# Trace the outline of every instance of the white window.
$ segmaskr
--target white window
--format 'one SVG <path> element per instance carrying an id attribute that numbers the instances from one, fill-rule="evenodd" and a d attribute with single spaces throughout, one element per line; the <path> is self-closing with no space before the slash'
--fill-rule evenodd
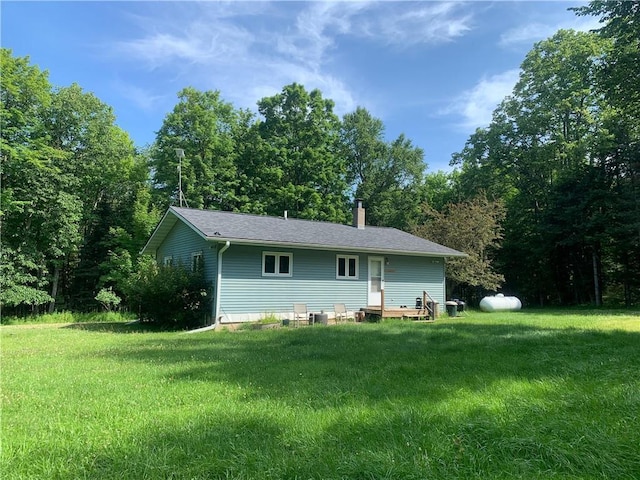
<path id="1" fill-rule="evenodd" d="M 165 256 L 163 259 L 163 266 L 168 267 L 172 266 L 173 264 L 173 257 L 171 256 Z"/>
<path id="2" fill-rule="evenodd" d="M 262 265 L 262 276 L 285 276 L 289 277 L 292 276 L 292 253 L 263 252 Z"/>
<path id="3" fill-rule="evenodd" d="M 191 270 L 192 272 L 196 272 L 202 270 L 203 266 L 203 257 L 202 252 L 194 252 L 193 254 L 192 252 Z"/>
<path id="4" fill-rule="evenodd" d="M 336 260 L 336 279 L 358 279 L 359 265 L 359 256 L 337 255 Z"/>

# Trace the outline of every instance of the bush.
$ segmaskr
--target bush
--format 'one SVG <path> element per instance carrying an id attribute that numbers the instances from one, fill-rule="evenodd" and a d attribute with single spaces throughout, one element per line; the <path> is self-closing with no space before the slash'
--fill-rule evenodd
<path id="1" fill-rule="evenodd" d="M 209 286 L 204 275 L 204 268 L 193 273 L 181 265 L 173 266 L 158 266 L 152 258 L 148 257 L 141 259 L 137 270 L 131 277 L 127 287 L 127 297 L 132 308 L 139 313 L 141 321 L 153 323 L 163 327 L 180 328 L 190 328 L 205 325 L 210 315 L 211 296 Z"/>
<path id="2" fill-rule="evenodd" d="M 117 307 L 121 302 L 120 297 L 113 292 L 112 288 L 102 288 L 99 292 L 94 298 L 102 305 L 105 311 L 109 312 L 113 309 Z"/>
<path id="3" fill-rule="evenodd" d="M 258 320 L 258 324 L 264 325 L 273 324 L 279 324 L 281 321 L 279 317 L 274 313 L 273 313 L 262 314 L 264 315 Z"/>

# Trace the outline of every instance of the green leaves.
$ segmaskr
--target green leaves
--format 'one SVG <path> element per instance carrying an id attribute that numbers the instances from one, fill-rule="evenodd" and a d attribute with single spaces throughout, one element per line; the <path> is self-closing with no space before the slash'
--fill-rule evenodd
<path id="1" fill-rule="evenodd" d="M 158 266 L 153 258 L 144 255 L 139 261 L 136 271 L 131 275 L 126 288 L 126 293 L 131 306 L 138 312 L 142 321 L 147 321 L 162 326 L 170 326 L 180 328 L 187 328 L 202 325 L 210 314 L 211 296 L 210 285 L 205 278 L 203 268 L 193 273 L 181 265 L 170 267 Z"/>
<path id="2" fill-rule="evenodd" d="M 51 301 L 52 299 L 45 290 L 47 283 L 40 274 L 43 267 L 41 259 L 36 253 L 28 254 L 4 245 L 0 253 L 0 305 L 4 306 L 15 307 L 22 305 L 33 308 Z"/>
<path id="3" fill-rule="evenodd" d="M 237 199 L 236 192 L 239 186 L 235 160 L 236 156 L 234 133 L 237 129 L 240 115 L 230 104 L 221 100 L 219 92 L 215 91 L 202 92 L 192 88 L 184 88 L 178 95 L 179 101 L 172 112 L 167 115 L 158 133 L 151 154 L 156 190 L 164 195 L 161 201 L 167 207 L 172 199 L 177 199 L 178 191 L 178 168 L 180 163 L 175 151 L 178 147 L 184 151 L 181 168 L 182 178 L 182 188 L 189 206 L 195 208 L 233 210 L 237 208 Z"/>
<path id="4" fill-rule="evenodd" d="M 359 107 L 355 111 L 344 116 L 340 133 L 341 137 L 341 152 L 346 161 L 347 173 L 347 180 L 353 192 L 353 197 L 362 199 L 367 208 L 367 222 L 372 225 L 391 226 L 405 230 L 410 227 L 419 213 L 419 209 L 425 165 L 422 150 L 413 146 L 411 141 L 402 135 L 390 143 L 384 140 L 384 127 L 382 121 L 372 116 L 366 109 Z"/>
<path id="5" fill-rule="evenodd" d="M 452 283 L 449 295 L 455 285 L 462 284 L 475 287 L 481 287 L 487 290 L 497 290 L 504 280 L 504 276 L 496 271 L 492 263 L 496 250 L 500 248 L 503 232 L 501 225 L 506 213 L 503 203 L 499 201 L 490 201 L 482 194 L 470 200 L 454 204 L 447 204 L 442 211 L 438 211 L 425 204 L 422 209 L 427 221 L 414 229 L 414 234 L 466 253 L 468 257 L 447 259 L 447 279 Z"/>
<path id="6" fill-rule="evenodd" d="M 302 85 L 294 84 L 283 87 L 282 93 L 258 101 L 259 112 L 264 117 L 254 125 L 259 139 L 258 155 L 259 163 L 252 164 L 255 170 L 246 172 L 248 177 L 254 173 L 264 181 L 256 187 L 256 196 L 263 202 L 265 213 L 281 216 L 286 209 L 293 217 L 332 221 L 343 224 L 347 218 L 345 164 L 339 153 L 338 136 L 340 121 L 333 111 L 333 102 L 323 98 L 319 90 L 307 92 Z"/>
<path id="7" fill-rule="evenodd" d="M 95 300 L 99 302 L 103 307 L 106 311 L 110 311 L 118 306 L 121 302 L 121 298 L 114 293 L 112 289 L 102 288 L 95 297 Z"/>
<path id="8" fill-rule="evenodd" d="M 89 304 L 79 304 L 86 299 L 93 299 L 100 272 L 95 268 L 106 259 L 109 247 L 138 248 L 157 218 L 149 204 L 147 164 L 134 157 L 133 145 L 128 135 L 115 125 L 112 109 L 92 94 L 84 92 L 78 85 L 55 89 L 49 84 L 46 73 L 29 64 L 28 58 L 14 58 L 9 50 L 2 49 L 2 103 L 0 113 L 2 121 L 2 250 L 9 252 L 12 265 L 3 271 L 2 281 L 18 294 L 3 299 L 3 305 L 39 305 L 52 299 L 72 301 L 71 289 L 77 301 L 66 305 L 89 309 Z M 104 239 L 110 227 L 121 227 L 131 235 L 143 236 L 124 245 L 106 245 Z"/>
<path id="9" fill-rule="evenodd" d="M 485 191 L 490 197 L 504 199 L 507 208 L 503 248 L 496 263 L 505 274 L 507 288 L 517 292 L 528 301 L 570 303 L 600 302 L 600 284 L 625 282 L 624 292 L 631 292 L 631 271 L 639 275 L 637 262 L 631 260 L 640 250 L 637 240 L 638 206 L 623 202 L 623 198 L 638 194 L 637 163 L 638 116 L 616 99 L 612 92 L 621 85 L 616 79 L 607 77 L 605 70 L 630 44 L 624 35 L 616 36 L 605 26 L 602 35 L 561 30 L 550 38 L 536 44 L 523 61 L 520 79 L 513 91 L 494 112 L 492 123 L 470 137 L 463 151 L 453 156 L 453 164 L 461 166 L 460 191 L 472 196 Z M 616 2 L 593 2 L 583 12 L 607 12 L 620 20 L 629 21 Z M 630 303 L 632 294 L 626 293 L 626 301 Z M 629 87 L 630 101 L 635 87 Z M 638 73 L 628 71 L 629 79 Z M 637 45 L 637 37 L 631 41 L 631 45 Z M 624 213 L 632 211 L 623 221 Z"/>
<path id="10" fill-rule="evenodd" d="M 640 115 L 640 57 L 639 53 L 640 45 L 640 4 L 636 2 L 615 2 L 598 0 L 590 2 L 587 6 L 579 7 L 574 9 L 578 15 L 589 15 L 600 16 L 601 28 L 597 31 L 600 37 L 612 40 L 614 46 L 609 55 L 605 57 L 599 66 L 597 77 L 598 82 L 612 104 L 620 108 L 631 111 L 636 118 Z"/>
<path id="11" fill-rule="evenodd" d="M 235 110 L 220 98 L 219 92 L 200 92 L 190 88 L 179 93 L 180 102 L 166 118 L 158 134 L 152 155 L 156 192 L 177 204 L 178 162 L 174 148 L 184 149 L 185 157 L 182 161 L 182 187 L 190 207 L 232 210 L 281 216 L 285 210 L 293 217 L 345 223 L 348 219 L 350 208 L 349 196 L 363 198 L 369 210 L 369 224 L 408 228 L 419 213 L 424 169 L 423 152 L 402 135 L 390 143 L 383 141 L 383 123 L 361 108 L 345 116 L 343 123 L 333 112 L 333 102 L 323 98 L 319 90 L 308 91 L 301 85 L 294 83 L 283 88 L 281 92 L 258 101 L 259 119 L 247 112 Z"/>

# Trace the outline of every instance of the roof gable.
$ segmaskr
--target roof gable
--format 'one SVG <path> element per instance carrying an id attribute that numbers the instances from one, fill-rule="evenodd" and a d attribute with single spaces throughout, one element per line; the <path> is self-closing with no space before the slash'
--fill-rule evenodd
<path id="1" fill-rule="evenodd" d="M 170 207 L 143 249 L 143 253 L 154 253 L 177 221 L 182 221 L 207 240 L 260 245 L 277 245 L 286 247 L 390 253 L 427 256 L 465 256 L 460 252 L 394 228 L 366 226 L 363 230 L 352 226 L 326 222 L 218 211 L 174 207 Z"/>

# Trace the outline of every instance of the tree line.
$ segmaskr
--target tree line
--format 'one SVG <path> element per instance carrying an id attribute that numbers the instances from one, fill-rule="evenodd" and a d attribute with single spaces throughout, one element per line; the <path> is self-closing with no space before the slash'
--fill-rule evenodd
<path id="1" fill-rule="evenodd" d="M 563 31 L 535 45 L 523 61 L 519 82 L 494 112 L 491 124 L 471 135 L 463 149 L 452 156 L 453 173 L 427 173 L 423 151 L 403 135 L 387 140 L 383 122 L 361 107 L 339 119 L 332 101 L 295 83 L 258 102 L 257 113 L 233 107 L 218 91 L 202 91 L 189 87 L 179 92 L 177 103 L 165 118 L 152 145 L 137 149 L 126 132 L 117 127 L 112 109 L 79 86 L 53 87 L 46 72 L 2 48 L 1 292 L 0 299 L 4 311 L 23 313 L 59 309 L 87 310 L 100 305 L 95 297 L 106 289 L 122 297 L 139 264 L 138 253 L 167 206 L 178 203 L 178 178 L 188 207 L 274 215 L 287 211 L 292 217 L 347 223 L 353 198 L 364 199 L 369 224 L 396 227 L 467 252 L 469 257 L 448 263 L 449 293 L 471 299 L 501 288 L 535 304 L 600 303 L 604 300 L 637 303 L 640 272 L 639 138 L 640 134 L 639 12 L 637 3 L 593 2 L 575 13 L 602 16 L 604 28 L 594 33 Z M 176 148 L 185 153 L 179 160 Z"/>
<path id="2" fill-rule="evenodd" d="M 452 164 L 460 168 L 458 180 L 462 192 L 472 195 L 481 191 L 494 198 L 503 200 L 506 208 L 500 254 L 496 258 L 496 269 L 505 275 L 504 287 L 537 304 L 602 304 L 604 299 L 629 305 L 640 299 L 640 3 L 636 2 L 593 2 L 575 11 L 580 15 L 599 15 L 603 26 L 598 31 L 589 33 L 561 30 L 550 38 L 536 44 L 523 61 L 519 79 L 512 93 L 494 111 L 491 125 L 472 134 L 462 151 L 453 156 Z"/>

